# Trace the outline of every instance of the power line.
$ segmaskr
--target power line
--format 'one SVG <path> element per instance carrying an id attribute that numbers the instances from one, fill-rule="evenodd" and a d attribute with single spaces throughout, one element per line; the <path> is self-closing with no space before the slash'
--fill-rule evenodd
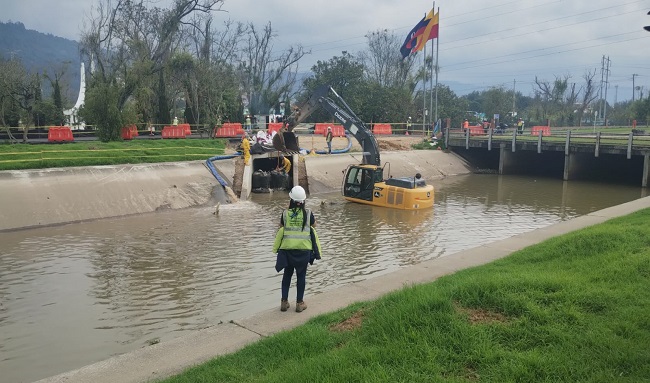
<path id="1" fill-rule="evenodd" d="M 562 28 L 569 27 L 581 24 L 605 19 L 610 19 L 614 17 L 621 16 L 629 14 L 635 13 L 639 10 L 635 10 L 627 12 L 600 17 L 593 19 L 553 27 L 547 27 L 516 35 L 507 35 L 501 39 L 508 39 L 515 38 L 538 33 L 543 30 L 544 32 Z M 477 45 L 485 43 L 485 41 L 481 41 L 473 43 L 455 47 L 444 47 L 444 49 L 449 50 L 469 47 L 470 46 Z M 516 29 L 516 28 L 504 30 L 495 32 L 479 36 L 482 37 L 488 35 L 497 33 L 506 32 Z M 452 44 L 456 42 L 465 40 L 470 38 L 466 38 L 462 39 L 449 42 L 446 44 Z M 543 24 L 547 22 L 546 21 L 534 24 L 529 25 Z M 604 36 L 607 37 L 614 37 L 612 36 Z M 637 31 L 633 31 L 636 33 Z"/>
<path id="2" fill-rule="evenodd" d="M 531 24 L 527 24 L 526 27 L 543 24 L 548 25 L 549 22 L 553 22 L 559 20 L 571 18 L 597 12 L 602 12 L 614 8 L 619 10 L 622 6 L 639 3 L 644 3 L 646 0 L 636 0 L 626 3 L 592 10 L 556 18 L 546 20 Z M 582 23 L 604 19 L 610 19 L 614 17 L 628 14 L 639 11 L 637 10 L 631 11 L 619 14 L 613 14 L 609 13 L 605 16 L 599 17 L 594 19 L 578 22 L 557 27 L 538 29 L 534 31 L 519 35 L 510 36 L 506 38 L 523 36 L 532 33 L 537 33 L 543 30 L 548 30 L 577 25 Z M 521 26 L 479 35 L 471 36 L 461 39 L 448 42 L 447 44 L 456 42 L 490 35 L 498 33 L 507 32 L 521 28 Z M 363 35 L 349 38 L 314 44 L 304 47 L 311 48 L 321 45 L 353 40 L 366 37 Z M 546 3 L 516 10 L 493 15 L 490 17 L 496 17 L 515 12 L 519 12 L 540 6 L 554 3 L 559 1 L 552 1 Z M 465 13 L 447 16 L 446 19 L 450 19 L 456 17 L 466 16 L 467 14 L 480 12 L 483 13 L 487 10 L 494 9 L 494 6 L 488 7 Z M 364 44 L 365 42 L 356 43 L 324 49 L 317 49 L 313 51 L 323 51 L 344 48 L 350 46 Z M 463 24 L 467 22 L 462 22 L 446 26 L 446 28 L 451 28 L 455 26 Z M 410 27 L 397 27 L 399 28 L 388 29 L 393 32 Z M 500 5 L 502 6 L 521 2 L 516 1 L 507 3 Z M 452 47 L 447 49 L 456 49 Z M 484 18 L 479 20 L 486 20 Z"/>
<path id="3" fill-rule="evenodd" d="M 626 42 L 631 41 L 642 39 L 650 39 L 649 35 L 640 37 L 629 39 L 621 41 L 611 42 L 584 47 L 572 49 L 561 51 L 553 52 L 515 59 L 514 60 L 502 61 L 493 62 L 488 64 L 459 68 L 448 70 L 446 71 L 452 71 L 468 69 L 478 68 L 487 66 L 500 64 L 514 61 L 525 60 L 563 53 L 604 46 L 622 42 Z M 461 65 L 465 63 L 461 63 L 456 65 Z"/>

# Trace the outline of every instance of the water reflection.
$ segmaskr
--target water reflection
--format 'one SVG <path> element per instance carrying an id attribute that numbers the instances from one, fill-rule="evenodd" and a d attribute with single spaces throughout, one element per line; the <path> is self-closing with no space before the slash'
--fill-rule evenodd
<path id="1" fill-rule="evenodd" d="M 245 316 L 278 305 L 281 274 L 275 273 L 271 242 L 278 225 L 280 212 L 287 204 L 287 193 L 253 195 L 253 201 L 221 206 L 217 215 L 212 208 L 198 208 L 0 234 L 2 246 L 0 262 L 0 369 L 6 381 L 30 381 L 65 371 L 143 346 L 157 337 L 162 341 L 220 322 Z M 307 296 L 441 256 L 501 239 L 644 196 L 639 188 L 517 177 L 470 175 L 436 181 L 435 208 L 424 211 L 400 211 L 344 202 L 338 193 L 313 196 L 307 202 L 316 215 L 319 234 L 323 241 L 324 259 L 309 269 Z"/>

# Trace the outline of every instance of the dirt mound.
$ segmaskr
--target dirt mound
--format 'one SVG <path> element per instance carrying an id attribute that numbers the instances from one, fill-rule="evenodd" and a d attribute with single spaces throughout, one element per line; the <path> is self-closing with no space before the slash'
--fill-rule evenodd
<path id="1" fill-rule="evenodd" d="M 377 137 L 377 140 L 380 150 L 390 151 L 411 150 L 413 144 L 420 142 L 422 139 L 421 137 L 405 136 L 392 136 L 390 137 Z"/>
<path id="2" fill-rule="evenodd" d="M 382 150 L 391 151 L 404 150 L 408 150 L 410 149 L 410 145 L 408 145 L 402 142 L 397 142 L 385 140 L 378 140 L 378 144 L 380 149 Z"/>

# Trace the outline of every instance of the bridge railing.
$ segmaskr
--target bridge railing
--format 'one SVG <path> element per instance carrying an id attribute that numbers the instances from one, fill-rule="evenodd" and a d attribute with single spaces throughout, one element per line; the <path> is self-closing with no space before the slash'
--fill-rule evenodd
<path id="1" fill-rule="evenodd" d="M 629 157 L 632 150 L 650 150 L 650 134 L 628 128 L 614 129 L 608 128 L 590 131 L 585 128 L 556 128 L 538 129 L 530 128 L 521 133 L 515 128 L 511 128 L 503 130 L 496 129 L 484 129 L 480 127 L 471 127 L 467 129 L 447 129 L 445 138 L 447 146 L 463 146 L 469 148 L 471 142 L 488 142 L 488 148 L 491 149 L 492 144 L 511 143 L 512 147 L 518 142 L 527 142 L 532 143 L 536 142 L 541 151 L 541 145 L 545 143 L 565 143 L 567 152 L 569 145 L 576 145 L 595 146 L 596 152 L 601 147 L 610 147 L 627 148 Z M 464 145 L 459 143 L 464 141 Z"/>

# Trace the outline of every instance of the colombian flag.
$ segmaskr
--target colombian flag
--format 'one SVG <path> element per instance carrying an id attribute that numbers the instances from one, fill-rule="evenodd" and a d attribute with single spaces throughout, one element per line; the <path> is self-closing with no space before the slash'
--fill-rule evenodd
<path id="1" fill-rule="evenodd" d="M 427 41 L 438 37 L 439 23 L 439 12 L 435 13 L 433 8 L 408 34 L 400 50 L 403 58 L 405 58 L 412 53 L 419 51 L 423 49 Z"/>

